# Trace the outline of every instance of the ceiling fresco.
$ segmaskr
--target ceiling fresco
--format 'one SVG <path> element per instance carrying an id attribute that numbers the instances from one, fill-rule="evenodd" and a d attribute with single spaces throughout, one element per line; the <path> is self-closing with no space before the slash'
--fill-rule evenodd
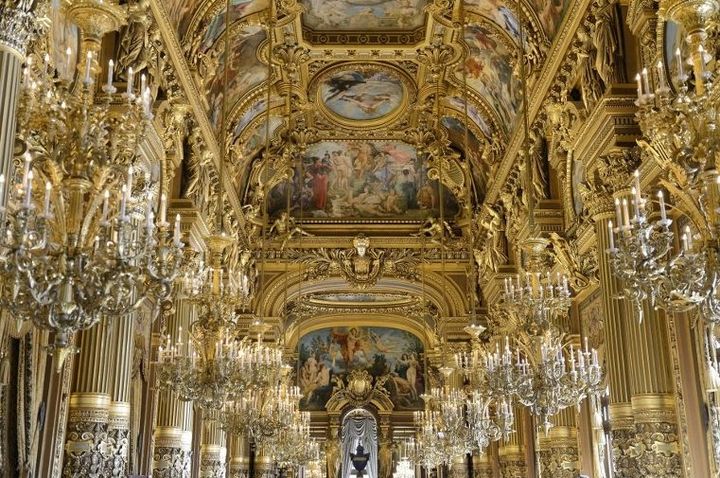
<path id="1" fill-rule="evenodd" d="M 285 0 L 275 5 L 283 20 L 275 27 L 275 49 L 294 45 L 308 53 L 291 78 L 276 54 L 273 78 L 271 134 L 278 136 L 283 124 L 297 124 L 281 120 L 288 91 L 293 91 L 290 103 L 302 125 L 312 129 L 314 137 L 305 157 L 302 180 L 297 172 L 293 195 L 295 208 L 303 206 L 306 216 L 338 220 L 351 218 L 373 220 L 407 218 L 418 220 L 437 212 L 436 205 L 422 206 L 413 195 L 428 185 L 437 196 L 437 186 L 427 180 L 427 169 L 402 141 L 407 138 L 407 131 L 418 124 L 418 111 L 427 111 L 429 71 L 417 54 L 424 49 L 431 50 L 438 38 L 456 53 L 440 75 L 447 86 L 440 114 L 456 149 L 463 150 L 457 139 L 464 136 L 465 97 L 472 144 L 477 144 L 467 156 L 475 163 L 472 181 L 476 199 L 483 196 L 492 163 L 482 145 L 492 143 L 493 154 L 500 154 L 517 124 L 517 116 L 522 107 L 517 64 L 520 29 L 517 0 L 466 0 L 468 20 L 464 37 L 451 28 L 460 10 L 459 3 L 427 0 L 309 0 Z M 247 169 L 266 142 L 264 115 L 267 111 L 266 14 L 269 0 L 231 0 L 231 30 L 230 56 L 226 80 L 224 54 L 225 0 L 171 0 L 163 4 L 206 105 L 206 115 L 219 138 L 222 134 L 222 104 L 227 99 L 230 137 Z M 532 42 L 533 52 L 546 52 L 564 17 L 565 0 L 521 0 L 527 42 Z M 403 161 L 409 161 L 414 192 L 402 191 Z M 292 88 L 280 94 L 277 84 L 294 81 Z M 469 90 L 467 96 L 461 93 L 465 74 Z M 347 164 L 337 163 L 333 155 L 337 150 Z M 238 189 L 247 192 L 253 185 L 238 183 Z M 323 180 L 328 189 L 321 194 Z M 356 32 L 373 32 L 364 37 Z M 252 174 L 240 174 L 249 181 Z M 347 188 L 340 192 L 338 184 Z"/>
<path id="2" fill-rule="evenodd" d="M 402 103 L 405 96 L 404 88 L 401 80 L 388 70 L 370 70 L 358 68 L 351 68 L 337 71 L 322 81 L 319 90 L 319 99 L 329 110 L 345 119 L 356 121 L 362 121 L 379 119 L 398 110 Z"/>
<path id="3" fill-rule="evenodd" d="M 422 26 L 425 21 L 424 8 L 428 2 L 424 0 L 303 0 L 302 3 L 306 10 L 302 20 L 305 26 L 317 31 L 328 30 L 411 30 Z"/>
<path id="4" fill-rule="evenodd" d="M 499 117 L 500 123 L 505 131 L 511 130 L 521 105 L 520 80 L 513 73 L 512 61 L 514 52 L 510 50 L 505 42 L 498 40 L 497 36 L 493 34 L 493 29 L 483 24 L 474 23 L 465 28 L 465 42 L 469 50 L 469 55 L 466 59 L 464 65 L 459 66 L 456 71 L 457 80 L 462 81 L 465 67 L 468 86 L 484 98 L 487 103 Z"/>
<path id="5" fill-rule="evenodd" d="M 414 147 L 405 143 L 393 141 L 324 141 L 311 145 L 308 149 L 301 164 L 297 164 L 292 183 L 282 182 L 271 191 L 268 209 L 272 215 L 278 215 L 287 209 L 287 194 L 291 195 L 291 213 L 297 217 L 328 219 L 347 219 L 351 218 L 421 220 L 431 216 L 437 217 L 440 213 L 440 198 L 444 199 L 444 216 L 451 217 L 458 213 L 458 203 L 446 189 L 440 190 L 438 182 L 427 179 L 427 162 L 418 157 Z"/>

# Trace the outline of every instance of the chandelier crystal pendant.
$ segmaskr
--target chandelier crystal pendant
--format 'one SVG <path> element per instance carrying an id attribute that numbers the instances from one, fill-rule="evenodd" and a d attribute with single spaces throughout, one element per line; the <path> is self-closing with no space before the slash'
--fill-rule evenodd
<path id="1" fill-rule="evenodd" d="M 109 102 L 115 90 L 110 77 L 102 102 L 96 101 L 89 52 L 84 80 L 75 82 L 58 76 L 46 54 L 42 62 L 30 56 L 23 74 L 18 115 L 18 137 L 27 149 L 10 178 L 0 177 L 0 301 L 16 320 L 30 320 L 38 327 L 52 331 L 55 335 L 50 349 L 58 354 L 57 366 L 72 349 L 71 338 L 75 332 L 91 327 L 104 317 L 118 317 L 129 313 L 145 299 L 157 292 L 165 299 L 179 267 L 182 246 L 178 221 L 173 230 L 165 220 L 165 208 L 161 206 L 160 219 L 155 223 L 151 204 L 154 194 L 152 178 L 139 163 L 138 152 L 152 115 L 150 93 L 143 74 L 141 93 L 136 95 L 129 80 L 122 113 L 115 113 Z"/>

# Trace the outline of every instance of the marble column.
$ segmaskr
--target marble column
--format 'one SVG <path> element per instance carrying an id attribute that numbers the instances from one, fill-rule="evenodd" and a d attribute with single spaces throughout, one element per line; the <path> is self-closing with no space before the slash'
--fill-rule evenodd
<path id="1" fill-rule="evenodd" d="M 70 397 L 66 438 L 64 450 L 63 478 L 78 477 L 99 478 L 105 476 L 105 464 L 109 456 L 107 451 L 111 396 L 109 392 L 112 348 L 111 343 L 105 338 L 108 334 L 107 327 L 113 327 L 106 320 L 96 326 L 80 333 L 79 343 L 80 351 L 78 356 L 73 385 Z"/>
<path id="2" fill-rule="evenodd" d="M 205 420 L 203 424 L 203 431 L 202 444 L 200 448 L 200 465 L 199 478 L 225 478 L 227 466 L 226 461 L 227 456 L 226 437 L 224 432 L 216 421 L 212 420 Z M 204 418 L 210 416 L 206 411 Z"/>
<path id="3" fill-rule="evenodd" d="M 153 476 L 164 478 L 189 478 L 191 473 L 191 456 L 193 428 L 193 413 L 192 402 L 185 402 L 178 399 L 173 391 L 161 390 L 158 395 L 156 426 L 153 435 L 154 448 L 153 453 Z M 183 330 L 189 330 L 189 326 L 195 317 L 194 307 L 186 301 L 178 301 L 174 315 L 168 318 L 167 329 L 173 343 L 179 340 L 178 332 L 181 326 Z"/>

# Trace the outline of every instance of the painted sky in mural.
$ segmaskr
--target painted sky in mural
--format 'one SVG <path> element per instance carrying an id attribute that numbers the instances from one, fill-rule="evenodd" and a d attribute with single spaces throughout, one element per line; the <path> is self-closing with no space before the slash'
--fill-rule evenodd
<path id="1" fill-rule="evenodd" d="M 267 67 L 257 58 L 256 53 L 258 47 L 266 37 L 265 31 L 259 26 L 247 26 L 243 32 L 235 37 L 231 52 L 228 75 L 229 83 L 227 88 L 228 96 L 228 110 L 230 110 L 236 101 L 243 95 L 266 79 L 267 75 Z M 225 65 L 220 55 L 220 63 L 213 76 L 207 83 L 206 90 L 208 101 L 208 112 L 211 122 L 216 130 L 220 127 L 223 97 L 224 71 Z"/>
<path id="2" fill-rule="evenodd" d="M 425 391 L 423 353 L 423 345 L 417 337 L 408 332 L 396 329 L 377 327 L 338 327 L 318 330 L 303 336 L 298 345 L 297 381 L 303 396 L 300 403 L 302 410 L 323 410 L 332 392 L 335 383 L 343 380 L 349 371 L 356 369 L 365 369 L 374 377 L 389 376 L 385 386 L 397 410 L 422 408 L 422 401 L 420 397 Z"/>
<path id="3" fill-rule="evenodd" d="M 516 43 L 519 43 L 520 33 L 517 17 L 513 11 L 503 2 L 496 0 L 467 0 L 465 3 L 470 10 L 478 13 L 491 20 L 502 28 L 514 39 Z"/>
<path id="4" fill-rule="evenodd" d="M 292 193 L 293 214 L 297 217 L 302 213 L 304 217 L 345 219 L 382 218 L 392 219 L 421 220 L 431 215 L 438 216 L 440 192 L 437 181 L 428 181 L 426 163 L 418 158 L 414 147 L 402 142 L 388 141 L 327 141 L 313 144 L 308 149 L 302 165 L 296 165 L 294 184 L 282 183 L 272 190 L 269 199 L 269 211 L 275 215 L 286 209 L 287 193 Z M 448 190 L 443 190 L 442 196 L 445 201 L 445 217 L 451 217 L 458 213 L 457 203 Z M 299 185 L 302 177 L 302 189 Z"/>
<path id="5" fill-rule="evenodd" d="M 303 16 L 303 24 L 315 30 L 407 30 L 419 27 L 424 23 L 425 15 L 423 10 L 427 2 L 426 0 L 304 0 L 300 2 L 305 6 L 306 12 Z"/>
<path id="6" fill-rule="evenodd" d="M 491 108 L 496 111 L 501 120 L 502 124 L 511 129 L 521 102 L 519 93 L 520 89 L 519 80 L 513 76 L 511 64 L 511 53 L 504 44 L 492 38 L 492 34 L 484 25 L 472 24 L 466 28 L 465 39 L 471 52 L 465 62 L 468 85 L 487 100 Z M 462 65 L 456 73 L 458 79 L 462 81 Z"/>
<path id="7" fill-rule="evenodd" d="M 468 116 L 485 135 L 488 138 L 492 137 L 492 128 L 484 116 L 474 104 L 470 103 L 467 109 Z M 454 96 L 446 99 L 447 105 L 451 107 L 464 116 L 465 110 L 465 100 L 461 97 Z"/>
<path id="8" fill-rule="evenodd" d="M 350 69 L 338 71 L 322 81 L 319 90 L 321 99 L 327 108 L 343 118 L 358 121 L 379 119 L 397 110 L 403 101 L 404 89 L 401 80 L 393 74 L 387 71 L 365 71 Z"/>

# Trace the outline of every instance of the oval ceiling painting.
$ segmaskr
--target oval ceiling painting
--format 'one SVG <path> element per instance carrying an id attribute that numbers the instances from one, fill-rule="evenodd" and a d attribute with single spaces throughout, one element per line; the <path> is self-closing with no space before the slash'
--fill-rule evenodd
<path id="1" fill-rule="evenodd" d="M 406 91 L 401 78 L 391 70 L 377 67 L 353 67 L 345 69 L 334 70 L 328 75 L 322 78 L 318 87 L 318 96 L 324 106 L 334 115 L 343 120 L 358 122 L 368 121 L 372 122 L 392 116 L 398 112 L 405 99 Z"/>

